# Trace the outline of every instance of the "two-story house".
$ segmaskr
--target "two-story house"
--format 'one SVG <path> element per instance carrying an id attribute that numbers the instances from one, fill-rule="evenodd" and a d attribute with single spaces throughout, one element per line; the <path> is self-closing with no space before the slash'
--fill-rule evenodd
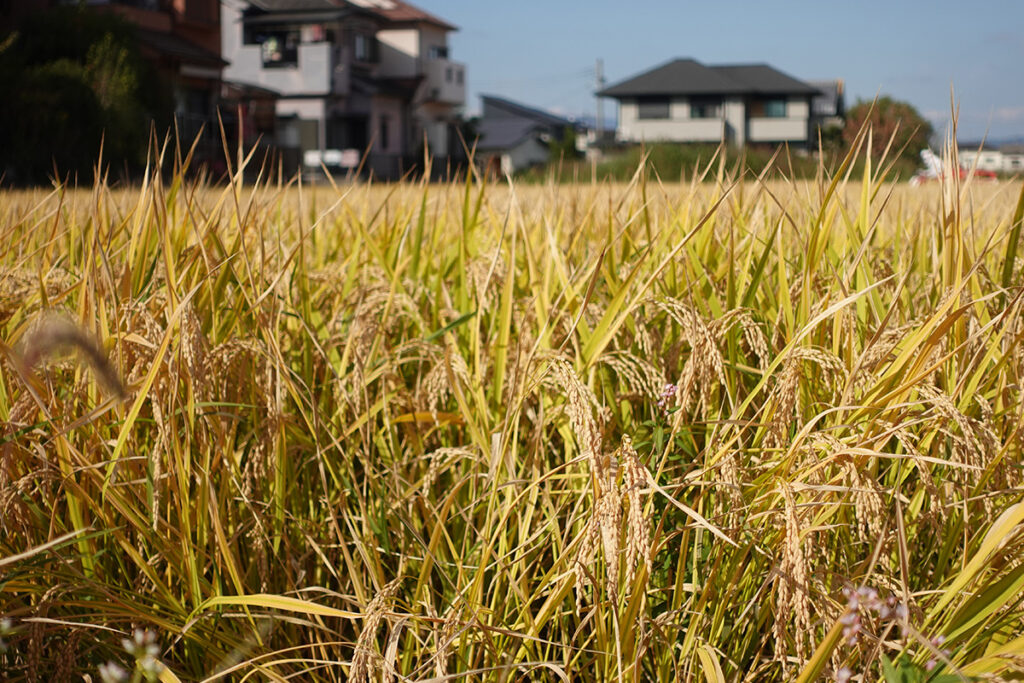
<path id="1" fill-rule="evenodd" d="M 424 144 L 437 163 L 443 164 L 457 141 L 451 133 L 465 99 L 465 66 L 449 59 L 447 36 L 456 27 L 420 9 L 399 0 L 222 0 L 222 55 L 229 63 L 224 76 L 228 81 L 270 89 L 280 94 L 276 104 L 278 147 L 294 151 L 307 171 L 339 161 L 345 166 L 352 166 L 366 156 L 367 166 L 382 177 L 396 177 L 422 154 Z"/>
<path id="2" fill-rule="evenodd" d="M 811 100 L 820 93 L 816 88 L 765 64 L 706 66 L 692 59 L 676 59 L 602 90 L 597 95 L 617 99 L 619 103 L 618 139 L 628 142 L 657 141 L 727 143 L 739 146 L 762 143 L 788 143 L 805 146 L 812 145 Z"/>

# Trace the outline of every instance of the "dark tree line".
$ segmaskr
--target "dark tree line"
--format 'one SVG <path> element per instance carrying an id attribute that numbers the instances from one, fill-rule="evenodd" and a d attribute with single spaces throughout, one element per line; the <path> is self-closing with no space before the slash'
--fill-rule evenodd
<path id="1" fill-rule="evenodd" d="M 116 174 L 134 174 L 144 163 L 150 127 L 154 122 L 159 130 L 166 130 L 173 107 L 169 87 L 161 80 L 154 66 L 140 55 L 134 27 L 115 15 L 77 7 L 61 7 L 35 15 L 0 39 L 0 89 L 4 101 L 0 109 L 0 170 L 4 184 L 44 183 L 56 173 L 62 177 L 70 175 L 89 183 L 102 146 L 104 165 Z"/>

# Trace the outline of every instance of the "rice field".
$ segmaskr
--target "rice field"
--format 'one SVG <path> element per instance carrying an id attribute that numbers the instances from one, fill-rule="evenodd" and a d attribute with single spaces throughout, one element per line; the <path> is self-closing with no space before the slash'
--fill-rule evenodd
<path id="1" fill-rule="evenodd" d="M 890 180 L 884 160 L 864 160 L 856 153 L 810 182 L 744 174 L 723 157 L 685 181 L 662 181 L 641 167 L 632 182 L 520 185 L 471 177 L 461 182 L 301 186 L 276 179 L 212 187 L 177 173 L 130 189 L 109 185 L 0 193 L 0 677 L 11 680 L 609 681 L 1018 680 L 1024 675 L 1024 327 L 1021 183 L 948 180 L 916 188 Z"/>

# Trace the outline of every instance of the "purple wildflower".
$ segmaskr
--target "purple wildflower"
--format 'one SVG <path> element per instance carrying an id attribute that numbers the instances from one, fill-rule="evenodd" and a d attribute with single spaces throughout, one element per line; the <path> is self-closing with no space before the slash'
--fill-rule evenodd
<path id="1" fill-rule="evenodd" d="M 666 409 L 669 401 L 676 395 L 678 388 L 675 384 L 667 383 L 664 387 L 657 403 L 659 408 Z"/>

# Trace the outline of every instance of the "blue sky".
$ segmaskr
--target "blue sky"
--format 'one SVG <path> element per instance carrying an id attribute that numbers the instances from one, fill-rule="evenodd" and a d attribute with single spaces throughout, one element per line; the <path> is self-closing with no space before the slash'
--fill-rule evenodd
<path id="1" fill-rule="evenodd" d="M 479 93 L 496 94 L 568 115 L 594 114 L 596 105 L 593 94 L 595 59 L 602 58 L 609 85 L 677 57 L 690 57 L 706 63 L 766 62 L 800 79 L 845 79 L 848 105 L 881 92 L 911 102 L 942 131 L 949 121 L 951 83 L 960 106 L 958 138 L 968 139 L 1024 137 L 1024 3 L 1020 0 L 910 2 L 906 0 L 829 2 L 822 0 L 704 2 L 641 0 L 632 3 L 591 0 L 586 3 L 528 0 L 411 0 L 417 5 L 461 27 L 451 38 L 452 58 L 468 65 L 468 111 L 479 110 Z M 613 100 L 604 105 L 606 116 L 616 112 Z"/>

